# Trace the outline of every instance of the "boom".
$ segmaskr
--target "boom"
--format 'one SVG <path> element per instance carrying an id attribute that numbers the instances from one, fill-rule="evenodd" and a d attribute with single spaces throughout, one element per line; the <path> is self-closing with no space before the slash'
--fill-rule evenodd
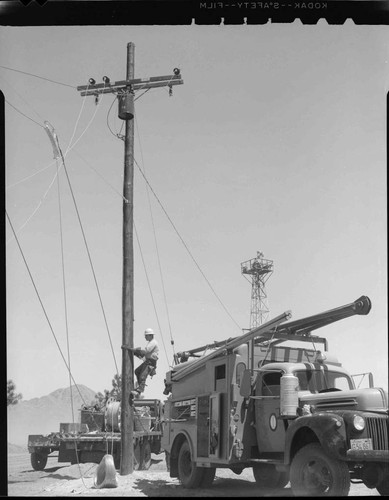
<path id="1" fill-rule="evenodd" d="M 371 309 L 371 302 L 368 296 L 362 296 L 353 302 L 318 314 L 282 324 L 283 322 L 291 317 L 291 312 L 286 312 L 274 319 L 252 330 L 241 336 L 214 343 L 213 346 L 220 347 L 211 353 L 180 369 L 177 366 L 172 372 L 172 381 L 177 381 L 196 370 L 207 361 L 227 349 L 233 349 L 251 340 L 255 339 L 256 343 L 271 340 L 273 345 L 289 340 L 300 340 L 305 341 L 310 340 L 312 331 L 348 317 L 356 315 L 367 315 Z M 178 355 L 181 359 L 185 359 L 211 346 L 208 345 L 203 347 L 179 353 Z M 318 340 L 326 342 L 325 339 L 318 337 Z"/>

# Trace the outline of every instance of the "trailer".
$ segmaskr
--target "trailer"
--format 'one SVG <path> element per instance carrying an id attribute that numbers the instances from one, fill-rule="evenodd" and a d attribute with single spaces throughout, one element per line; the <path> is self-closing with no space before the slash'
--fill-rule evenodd
<path id="1" fill-rule="evenodd" d="M 28 450 L 30 454 L 31 464 L 34 470 L 44 470 L 49 456 L 58 456 L 58 462 L 83 463 L 100 463 L 104 455 L 109 454 L 113 456 L 116 469 L 120 469 L 121 449 L 121 441 L 120 402 L 111 398 L 107 403 L 104 410 L 97 410 L 93 407 L 83 407 L 80 411 L 80 423 L 61 423 L 59 432 L 53 432 L 47 435 L 28 435 Z M 134 401 L 134 429 L 133 433 L 134 445 L 134 470 L 148 470 L 151 464 L 151 454 L 159 454 L 163 452 L 161 446 L 162 426 L 161 422 L 162 406 L 161 401 L 156 399 L 143 399 Z M 149 409 L 146 416 L 141 410 L 145 408 Z M 58 455 L 54 455 L 57 451 Z"/>

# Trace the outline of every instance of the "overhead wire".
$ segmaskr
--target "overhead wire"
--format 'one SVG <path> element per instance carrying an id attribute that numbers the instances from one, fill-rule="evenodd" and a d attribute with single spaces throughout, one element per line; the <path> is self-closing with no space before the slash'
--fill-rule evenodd
<path id="1" fill-rule="evenodd" d="M 6 216 L 12 231 L 14 234 L 15 239 L 28 273 L 37 296 L 49 327 L 60 353 L 62 359 L 66 367 L 73 382 L 76 387 L 83 402 L 86 403 L 81 392 L 78 387 L 72 374 L 70 370 L 67 362 L 58 341 L 43 303 L 33 277 L 26 259 L 20 244 L 12 223 L 6 209 Z"/>
<path id="2" fill-rule="evenodd" d="M 92 123 L 97 113 L 98 108 L 97 106 L 91 118 L 86 127 L 76 141 L 72 144 L 71 144 L 75 134 L 84 106 L 85 102 L 85 98 L 84 98 L 74 127 L 72 135 L 67 147 L 64 157 L 65 158 L 67 154 L 71 151 L 80 140 L 86 132 Z M 43 198 L 39 202 L 37 206 L 32 213 L 17 231 L 18 234 L 28 223 L 37 212 L 42 205 L 56 178 L 58 174 L 57 170 L 48 188 L 44 194 Z M 12 238 L 5 243 L 8 244 L 12 239 Z M 54 165 L 55 163 L 54 161 L 50 166 Z M 43 125 L 42 127 L 44 130 L 45 128 Z"/>
<path id="3" fill-rule="evenodd" d="M 67 299 L 66 289 L 65 268 L 64 249 L 62 219 L 62 209 L 60 187 L 60 182 L 59 175 L 57 175 L 57 190 L 58 202 L 59 224 L 60 239 L 61 257 L 62 278 L 63 292 L 64 303 L 65 325 L 66 336 L 67 354 L 68 363 L 69 369 L 69 373 L 71 373 L 70 347 L 69 336 L 68 316 Z M 73 396 L 71 379 L 69 374 L 69 379 L 70 397 L 72 417 L 72 421 L 74 424 L 74 411 Z M 57 170 L 59 174 L 59 165 L 57 160 Z"/>
<path id="4" fill-rule="evenodd" d="M 228 310 L 219 297 L 197 262 L 174 224 L 163 205 L 159 199 L 141 168 L 134 157 L 134 161 L 141 173 L 145 181 L 148 185 L 161 208 L 167 218 L 192 259 L 200 272 L 204 278 L 219 302 L 222 306 L 225 311 L 239 329 L 242 329 L 229 312 Z M 95 169 L 77 152 L 76 152 L 85 163 L 123 200 L 128 203 L 128 200 L 115 188 Z"/>
<path id="5" fill-rule="evenodd" d="M 141 168 L 135 158 L 134 159 L 135 163 L 144 179 L 150 188 L 153 194 L 173 228 L 194 263 L 207 283 L 213 293 L 227 314 L 237 327 L 241 330 L 241 326 L 237 323 L 221 300 L 217 293 L 197 262 L 187 245 L 180 234 L 178 230 L 159 199 L 149 182 Z"/>
<path id="6" fill-rule="evenodd" d="M 171 344 L 173 352 L 173 359 L 175 359 L 174 340 L 173 340 L 171 324 L 169 310 L 167 300 L 164 278 L 162 271 L 161 261 L 160 256 L 158 244 L 154 219 L 153 214 L 149 190 L 146 183 L 146 188 L 147 196 L 152 225 L 157 257 L 159 271 L 164 300 L 165 308 L 168 322 Z M 143 151 L 140 136 L 137 117 L 135 112 L 135 120 L 138 138 L 142 161 L 143 166 L 144 164 Z"/>
<path id="7" fill-rule="evenodd" d="M 24 98 L 15 88 L 15 87 L 4 78 L 4 76 L 0 75 L 0 80 L 4 81 L 21 100 L 38 116 L 40 120 L 44 121 L 44 119 L 35 109 L 31 104 L 31 103 Z"/>
<path id="8" fill-rule="evenodd" d="M 119 372 L 110 332 L 107 320 L 99 287 L 91 256 L 85 233 L 81 219 L 77 204 L 72 186 L 70 180 L 66 166 L 64 156 L 60 147 L 59 149 L 62 160 L 63 167 L 65 172 L 71 194 L 76 212 L 81 231 L 83 238 L 89 261 L 91 268 L 99 300 L 107 331 L 110 345 L 115 365 L 116 371 L 119 375 Z"/>
<path id="9" fill-rule="evenodd" d="M 143 254 L 135 224 L 134 222 L 134 228 L 137 241 L 140 252 L 141 257 L 146 278 L 151 296 L 151 298 L 153 305 L 158 325 L 160 332 L 162 332 L 156 307 L 149 278 L 147 271 L 147 268 L 145 263 Z M 161 337 L 165 354 L 166 356 L 168 366 L 169 365 L 169 361 L 168 357 L 167 352 L 163 338 L 162 334 Z"/>
<path id="10" fill-rule="evenodd" d="M 4 99 L 6 103 L 10 106 L 20 114 L 26 118 L 39 126 L 39 127 L 44 128 L 43 125 L 42 125 L 35 120 L 30 117 L 21 111 L 15 106 L 12 104 L 6 99 Z"/>
<path id="11" fill-rule="evenodd" d="M 30 76 L 36 78 L 43 80 L 60 85 L 72 88 L 77 88 L 76 86 L 57 81 L 31 73 L 20 70 L 19 70 L 2 65 L 0 65 L 0 68 L 6 69 L 11 71 L 16 72 Z"/>

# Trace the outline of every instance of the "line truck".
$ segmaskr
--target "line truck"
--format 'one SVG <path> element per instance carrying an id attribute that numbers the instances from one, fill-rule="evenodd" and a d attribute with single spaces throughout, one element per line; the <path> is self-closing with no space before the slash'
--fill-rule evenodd
<path id="1" fill-rule="evenodd" d="M 288 312 L 235 338 L 179 353 L 177 357 L 181 361 L 166 374 L 164 394 L 169 395 L 163 409 L 163 430 L 161 444 L 166 453 L 170 476 L 178 478 L 185 488 L 206 488 L 211 486 L 217 468 L 228 468 L 238 475 L 246 468 L 251 467 L 257 484 L 264 487 L 283 487 L 290 482 L 294 496 L 348 496 L 351 482 L 362 482 L 369 488 L 376 488 L 381 495 L 389 495 L 388 392 L 382 388 L 374 388 L 372 374 L 364 374 L 369 387 L 357 388 L 353 379 L 334 355 L 329 352 L 326 338 L 311 333 L 334 322 L 356 315 L 367 315 L 371 308 L 370 298 L 363 296 L 354 302 L 316 315 L 291 322 Z"/>

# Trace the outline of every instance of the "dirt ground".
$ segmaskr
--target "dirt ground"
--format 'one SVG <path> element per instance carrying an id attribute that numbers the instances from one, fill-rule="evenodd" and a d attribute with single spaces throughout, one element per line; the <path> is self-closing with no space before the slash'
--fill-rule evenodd
<path id="1" fill-rule="evenodd" d="M 216 476 L 211 488 L 205 489 L 189 490 L 182 487 L 177 479 L 171 479 L 166 469 L 164 455 L 152 455 L 152 465 L 148 471 L 135 471 L 131 474 L 126 476 L 117 475 L 118 483 L 118 488 L 98 489 L 94 487 L 94 478 L 97 465 L 91 463 L 76 465 L 57 462 L 57 457 L 49 457 L 48 462 L 44 471 L 34 471 L 31 466 L 29 452 L 8 455 L 8 496 L 111 496 L 184 497 L 293 497 L 289 484 L 283 489 L 270 489 L 260 488 L 256 486 L 251 469 L 246 469 L 238 476 L 228 469 L 217 469 Z M 351 484 L 350 496 L 379 496 L 375 489 L 371 490 L 360 484 Z"/>

